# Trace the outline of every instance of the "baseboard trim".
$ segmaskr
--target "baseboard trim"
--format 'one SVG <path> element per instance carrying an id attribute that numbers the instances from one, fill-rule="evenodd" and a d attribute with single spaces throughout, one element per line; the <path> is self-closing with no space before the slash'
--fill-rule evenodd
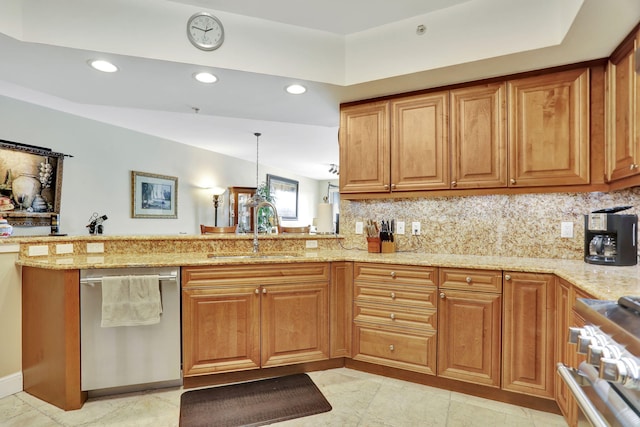
<path id="1" fill-rule="evenodd" d="M 19 372 L 0 378 L 0 398 L 2 398 L 14 394 L 23 390 L 23 379 L 22 374 L 23 373 Z"/>

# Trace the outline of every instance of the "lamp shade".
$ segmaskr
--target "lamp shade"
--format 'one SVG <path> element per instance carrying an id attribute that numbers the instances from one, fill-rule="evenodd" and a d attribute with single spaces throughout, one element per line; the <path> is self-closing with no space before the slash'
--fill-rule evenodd
<path id="1" fill-rule="evenodd" d="M 333 234 L 332 208 L 332 204 L 328 203 L 321 203 L 318 205 L 317 228 L 317 233 L 322 234 Z"/>

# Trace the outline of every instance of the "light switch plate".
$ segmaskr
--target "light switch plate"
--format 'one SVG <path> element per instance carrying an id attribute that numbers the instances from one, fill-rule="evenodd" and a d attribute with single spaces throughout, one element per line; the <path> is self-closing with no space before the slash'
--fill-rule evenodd
<path id="1" fill-rule="evenodd" d="M 405 233 L 405 222 L 403 221 L 398 221 L 396 225 L 396 234 L 400 235 L 404 235 Z"/>
<path id="2" fill-rule="evenodd" d="M 363 222 L 356 222 L 355 231 L 356 234 L 363 234 Z"/>
<path id="3" fill-rule="evenodd" d="M 564 238 L 574 238 L 573 222 L 561 222 L 561 237 Z"/>

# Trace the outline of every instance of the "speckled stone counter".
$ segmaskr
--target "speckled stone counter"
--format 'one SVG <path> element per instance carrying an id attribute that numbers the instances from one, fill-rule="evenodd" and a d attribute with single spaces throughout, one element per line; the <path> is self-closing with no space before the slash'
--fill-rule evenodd
<path id="1" fill-rule="evenodd" d="M 565 260 L 534 258 L 502 257 L 401 252 L 385 254 L 369 253 L 365 251 L 341 249 L 342 239 L 334 236 L 303 235 L 260 236 L 260 254 L 269 256 L 228 257 L 229 254 L 251 254 L 252 235 L 214 236 L 129 236 L 46 238 L 18 238 L 4 239 L 1 243 L 20 243 L 19 265 L 49 269 L 75 269 L 172 266 L 229 265 L 347 261 L 480 269 L 487 269 L 539 273 L 552 273 L 568 281 L 597 298 L 613 300 L 623 295 L 640 295 L 640 267 L 618 267 L 591 265 L 579 260 Z M 29 246 L 48 246 L 48 256 L 29 256 Z M 104 243 L 104 252 L 87 253 L 87 243 Z M 57 245 L 70 245 L 74 248 L 71 253 L 56 254 Z M 319 248 L 307 248 L 306 240 L 312 240 Z"/>

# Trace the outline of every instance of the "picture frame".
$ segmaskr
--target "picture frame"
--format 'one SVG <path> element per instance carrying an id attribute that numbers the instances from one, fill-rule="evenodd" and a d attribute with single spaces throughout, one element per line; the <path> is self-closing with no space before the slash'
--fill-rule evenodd
<path id="1" fill-rule="evenodd" d="M 51 222 L 51 217 L 60 213 L 63 169 L 63 162 L 65 154 L 52 151 L 52 149 L 4 140 L 0 140 L 0 216 L 6 219 L 13 225 L 32 227 L 33 226 L 49 226 Z"/>
<path id="2" fill-rule="evenodd" d="M 131 214 L 132 218 L 153 218 L 176 219 L 177 215 L 178 193 L 178 178 L 170 176 L 148 173 L 137 171 L 131 171 Z"/>
<path id="3" fill-rule="evenodd" d="M 273 198 L 279 216 L 284 220 L 298 220 L 298 191 L 299 185 L 298 181 L 269 174 L 267 174 L 267 185 L 269 189 L 269 193 Z"/>

